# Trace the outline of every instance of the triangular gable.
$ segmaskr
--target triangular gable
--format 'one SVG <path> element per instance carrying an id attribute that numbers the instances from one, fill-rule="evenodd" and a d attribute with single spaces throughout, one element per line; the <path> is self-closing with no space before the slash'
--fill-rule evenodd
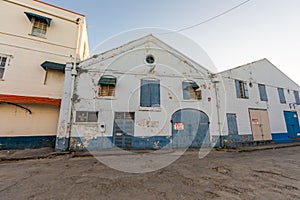
<path id="1" fill-rule="evenodd" d="M 151 44 L 156 46 L 154 47 L 158 47 L 167 51 L 183 60 L 183 62 L 191 67 L 205 71 L 208 75 L 209 74 L 213 73 L 207 69 L 191 59 L 177 50 L 151 34 L 146 36 L 145 36 L 136 40 L 134 40 L 118 47 L 104 52 L 100 54 L 95 55 L 88 59 L 81 62 L 81 63 L 85 62 L 85 66 L 88 66 L 117 56 L 146 44 Z"/>
<path id="2" fill-rule="evenodd" d="M 260 60 L 256 61 L 234 68 L 218 73 L 224 77 L 228 77 L 228 76 L 233 79 L 237 79 L 244 80 L 251 76 L 253 79 L 253 81 L 258 83 L 275 86 L 276 87 L 284 87 L 294 89 L 296 90 L 299 89 L 299 85 L 290 78 L 268 60 L 265 58 Z"/>

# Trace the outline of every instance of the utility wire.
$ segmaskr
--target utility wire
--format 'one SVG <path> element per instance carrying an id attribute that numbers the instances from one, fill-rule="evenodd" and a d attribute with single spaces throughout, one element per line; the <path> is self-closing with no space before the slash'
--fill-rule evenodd
<path id="1" fill-rule="evenodd" d="M 199 23 L 183 28 L 177 30 L 174 32 L 181 32 L 186 30 L 191 29 L 193 28 L 209 22 L 226 14 L 234 10 L 251 1 L 252 0 L 247 0 L 231 8 L 230 9 L 223 12 L 215 16 L 209 18 Z M 161 33 L 164 34 L 168 34 L 166 33 Z M 172 33 L 171 31 L 170 33 Z"/>

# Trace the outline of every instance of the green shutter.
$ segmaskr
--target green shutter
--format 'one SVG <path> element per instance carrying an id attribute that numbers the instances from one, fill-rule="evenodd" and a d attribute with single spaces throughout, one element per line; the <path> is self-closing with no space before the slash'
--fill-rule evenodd
<path id="1" fill-rule="evenodd" d="M 116 85 L 116 81 L 117 81 L 115 77 L 101 77 L 98 83 L 100 86 L 100 84 L 103 85 L 114 85 L 115 86 Z"/>

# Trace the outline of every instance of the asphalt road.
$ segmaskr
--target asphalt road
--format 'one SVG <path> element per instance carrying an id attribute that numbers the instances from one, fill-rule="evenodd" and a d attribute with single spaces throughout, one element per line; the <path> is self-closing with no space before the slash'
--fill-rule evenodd
<path id="1" fill-rule="evenodd" d="M 108 167 L 92 157 L 84 157 L 70 158 L 70 155 L 59 156 L 51 159 L 12 161 L 0 161 L 0 199 L 94 199 L 189 199 L 256 199 L 277 200 L 300 199 L 300 146 L 286 148 L 249 152 L 235 152 L 213 151 L 203 159 L 198 159 L 198 151 L 188 151 L 178 160 L 172 164 L 162 169 L 150 173 L 134 174 L 117 171 Z"/>

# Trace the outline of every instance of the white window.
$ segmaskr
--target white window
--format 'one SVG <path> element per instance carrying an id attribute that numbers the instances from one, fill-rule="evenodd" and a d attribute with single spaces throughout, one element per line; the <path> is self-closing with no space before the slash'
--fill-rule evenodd
<path id="1" fill-rule="evenodd" d="M 75 122 L 97 122 L 98 120 L 98 112 L 82 111 L 76 111 L 76 115 Z"/>
<path id="2" fill-rule="evenodd" d="M 3 79 L 5 71 L 8 65 L 9 59 L 7 56 L 4 56 L 0 55 L 0 79 Z"/>
<path id="3" fill-rule="evenodd" d="M 32 18 L 33 21 L 32 32 L 31 34 L 35 36 L 44 37 L 46 36 L 47 28 L 48 24 L 45 19 L 37 18 Z"/>

